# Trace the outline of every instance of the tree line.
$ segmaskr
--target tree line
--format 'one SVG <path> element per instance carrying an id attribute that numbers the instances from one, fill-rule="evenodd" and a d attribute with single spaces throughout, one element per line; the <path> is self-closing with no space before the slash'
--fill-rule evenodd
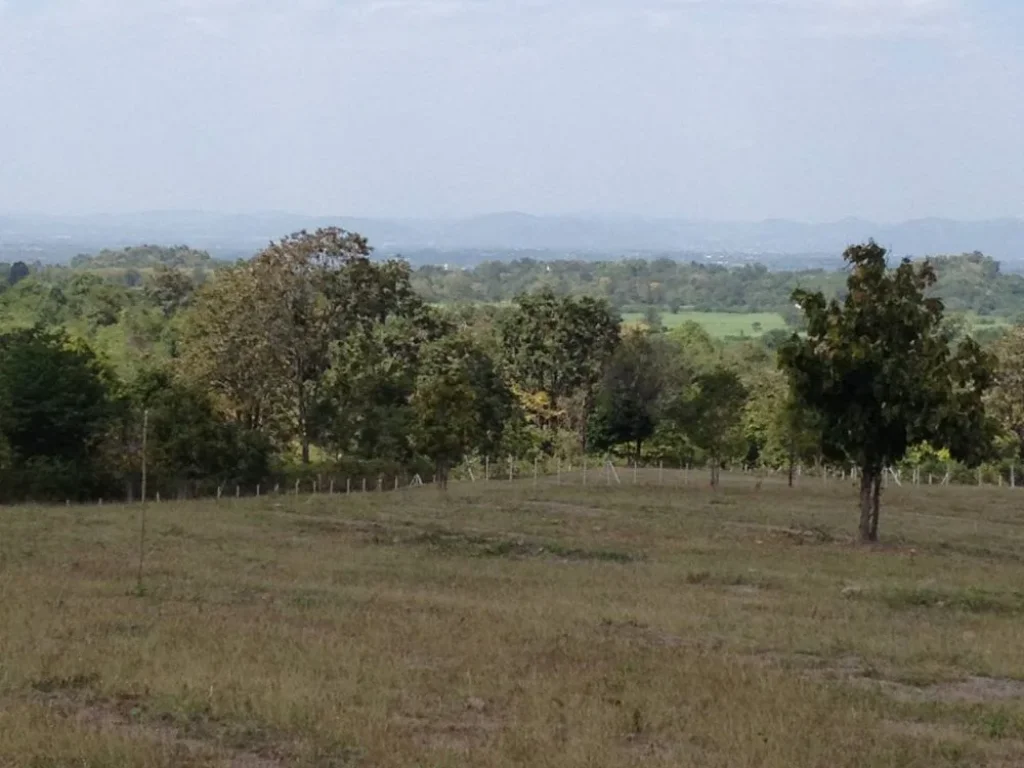
<path id="1" fill-rule="evenodd" d="M 520 294 L 549 290 L 559 296 L 586 296 L 603 299 L 620 312 L 677 312 L 685 310 L 746 313 L 763 312 L 779 313 L 796 326 L 803 320 L 790 301 L 792 289 L 820 290 L 830 297 L 842 295 L 846 278 L 841 270 L 770 270 L 762 264 L 735 266 L 668 258 L 628 258 L 616 261 L 565 259 L 546 260 L 526 257 L 509 261 L 487 261 L 466 269 L 429 265 L 412 269 L 411 282 L 416 293 L 431 304 L 461 304 L 508 303 Z M 0 294 L 31 274 L 40 282 L 57 286 L 85 272 L 108 282 L 128 289 L 140 287 L 153 270 L 166 267 L 186 272 L 197 282 L 204 282 L 212 272 L 232 266 L 230 262 L 214 259 L 207 252 L 182 246 L 167 247 L 144 245 L 75 256 L 68 267 L 21 263 L 0 263 Z M 985 319 L 1024 320 L 1024 275 L 1003 272 L 998 262 L 977 252 L 953 256 L 940 256 L 930 259 L 938 279 L 932 294 L 942 296 L 948 313 L 971 315 L 988 327 L 983 334 L 994 338 L 997 330 Z"/>
<path id="2" fill-rule="evenodd" d="M 902 462 L 931 463 L 948 472 L 985 463 L 995 471 L 1024 457 L 1024 328 L 1016 327 L 984 347 L 948 319 L 936 291 L 942 262 L 888 262 L 885 250 L 872 243 L 848 249 L 844 286 L 792 290 L 788 300 L 804 316 L 804 333 L 724 344 L 692 322 L 668 331 L 653 323 L 624 327 L 609 298 L 554 290 L 550 285 L 517 294 L 507 303 L 437 305 L 416 288 L 416 273 L 402 259 L 375 260 L 363 236 L 334 228 L 282 237 L 254 257 L 196 281 L 188 263 L 149 269 L 140 285 L 128 288 L 87 271 L 69 272 L 58 281 L 22 278 L 0 300 L 0 500 L 114 499 L 138 491 L 144 424 L 151 489 L 192 496 L 222 485 L 269 486 L 285 478 L 348 467 L 372 474 L 382 468 L 429 473 L 444 487 L 453 468 L 472 458 L 612 456 L 639 462 L 665 460 L 707 467 L 712 487 L 726 465 L 778 469 L 812 465 L 855 470 L 861 483 L 861 534 L 866 539 L 877 538 L 881 474 Z M 37 314 L 17 313 L 33 301 Z"/>
<path id="3" fill-rule="evenodd" d="M 651 306 L 663 311 L 779 312 L 794 322 L 801 320 L 790 299 L 794 287 L 821 291 L 830 298 L 844 292 L 846 275 L 839 270 L 772 271 L 760 263 L 738 267 L 694 261 L 683 262 L 668 258 L 609 261 L 559 260 L 545 261 L 526 258 L 508 262 L 491 261 L 463 270 L 436 266 L 422 267 L 413 274 L 414 287 L 426 300 L 436 303 L 481 303 L 510 301 L 517 295 L 550 288 L 557 295 L 589 296 L 604 299 L 622 312 L 642 312 Z M 998 262 L 979 253 L 931 258 L 938 280 L 933 292 L 941 295 L 948 311 L 1014 319 L 1024 316 L 1024 275 L 1003 273 Z"/>

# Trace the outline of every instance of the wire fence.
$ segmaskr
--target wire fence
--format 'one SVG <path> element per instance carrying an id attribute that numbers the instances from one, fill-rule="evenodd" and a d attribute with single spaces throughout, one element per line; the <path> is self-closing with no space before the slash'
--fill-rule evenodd
<path id="1" fill-rule="evenodd" d="M 677 462 L 636 462 L 597 457 L 566 459 L 550 457 L 492 459 L 485 457 L 462 463 L 449 472 L 449 483 L 461 486 L 508 483 L 521 487 L 545 488 L 642 486 L 649 488 L 706 488 L 712 485 L 710 466 Z M 171 501 L 276 498 L 391 493 L 437 485 L 437 476 L 409 470 L 375 473 L 333 473 L 327 470 L 292 481 L 225 485 L 207 484 L 184 486 L 172 494 L 151 491 L 145 499 L 140 488 L 131 483 L 119 497 L 100 498 L 87 504 L 131 504 L 143 501 L 158 503 Z M 779 468 L 724 466 L 716 476 L 716 487 L 732 489 L 790 486 L 797 488 L 856 486 L 859 481 L 856 468 L 796 465 L 791 472 L 788 467 Z M 960 486 L 1016 488 L 1022 477 L 1012 464 L 1002 472 L 985 467 L 969 471 L 950 467 L 940 474 L 917 468 L 888 468 L 883 475 L 883 487 Z M 66 506 L 81 504 L 68 500 Z"/>

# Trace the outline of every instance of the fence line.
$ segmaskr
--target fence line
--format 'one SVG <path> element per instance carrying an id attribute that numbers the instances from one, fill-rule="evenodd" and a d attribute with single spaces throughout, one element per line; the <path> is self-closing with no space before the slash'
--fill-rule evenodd
<path id="1" fill-rule="evenodd" d="M 465 462 L 451 471 L 450 482 L 460 484 L 529 482 L 534 488 L 567 486 L 596 487 L 602 486 L 708 487 L 711 478 L 710 467 L 681 462 L 667 463 L 663 460 L 648 462 L 623 461 L 591 456 L 574 458 L 535 456 L 528 459 L 507 458 L 493 461 L 488 457 Z M 175 494 L 175 501 L 208 499 L 316 496 L 347 496 L 370 493 L 393 493 L 436 484 L 436 476 L 425 478 L 418 474 L 378 474 L 371 478 L 365 475 L 321 473 L 316 477 L 296 480 L 294 485 L 284 491 L 278 483 L 272 487 L 260 483 L 248 488 L 240 484 L 209 486 Z M 1017 488 L 1016 467 L 1012 465 L 994 469 L 980 467 L 970 473 L 949 468 L 941 475 L 918 468 L 887 468 L 883 474 L 884 487 L 952 486 Z M 750 467 L 727 467 L 720 476 L 722 486 L 729 488 L 744 487 L 761 488 L 766 482 L 775 485 L 788 483 L 788 468 Z M 793 473 L 794 488 L 807 487 L 808 482 L 817 481 L 824 487 L 857 484 L 857 468 L 795 465 Z M 139 500 L 130 486 L 122 499 L 102 498 L 93 503 L 134 503 Z M 157 490 L 148 500 L 153 503 L 169 502 Z"/>

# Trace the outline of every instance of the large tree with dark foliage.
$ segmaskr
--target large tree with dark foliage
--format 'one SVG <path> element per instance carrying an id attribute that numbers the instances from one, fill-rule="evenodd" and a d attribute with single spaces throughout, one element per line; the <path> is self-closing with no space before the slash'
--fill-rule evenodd
<path id="1" fill-rule="evenodd" d="M 823 450 L 829 458 L 854 462 L 860 469 L 860 536 L 863 541 L 877 541 L 882 474 L 887 467 L 903 458 L 909 446 L 928 441 L 948 447 L 955 458 L 970 461 L 979 459 L 979 450 L 989 442 L 982 398 L 990 384 L 991 366 L 987 355 L 969 338 L 953 348 L 943 328 L 943 303 L 927 295 L 937 278 L 930 263 L 904 260 L 894 268 L 887 267 L 886 250 L 873 242 L 849 248 L 843 255 L 850 269 L 845 300 L 828 300 L 819 292 L 795 291 L 793 298 L 807 316 L 807 336 L 794 336 L 779 352 L 780 365 L 788 372 L 797 398 L 819 413 L 823 429 Z"/>
<path id="2" fill-rule="evenodd" d="M 658 334 L 653 334 L 645 329 L 636 329 L 626 333 L 609 363 L 596 398 L 596 406 L 592 415 L 589 429 L 592 445 L 599 450 L 606 450 L 622 443 L 633 446 L 635 460 L 639 461 L 643 443 L 654 434 L 667 381 L 666 358 L 669 352 Z"/>
<path id="3" fill-rule="evenodd" d="M 34 328 L 0 335 L 0 432 L 7 456 L 5 489 L 15 495 L 59 497 L 75 497 L 88 491 L 91 484 L 98 482 L 93 465 L 94 453 L 103 439 L 112 414 L 107 373 L 87 346 L 72 342 L 64 333 Z"/>

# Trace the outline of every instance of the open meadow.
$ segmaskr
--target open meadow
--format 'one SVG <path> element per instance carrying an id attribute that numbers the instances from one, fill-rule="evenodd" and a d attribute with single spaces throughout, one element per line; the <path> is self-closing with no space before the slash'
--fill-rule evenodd
<path id="1" fill-rule="evenodd" d="M 733 477 L 717 493 L 668 472 L 663 486 L 653 474 L 619 486 L 491 482 L 344 496 L 303 496 L 148 505 L 143 589 L 136 582 L 140 506 L 0 509 L 0 764 L 14 766 L 228 766 L 239 768 L 294 766 L 719 766 L 723 768 L 1024 766 L 1024 492 L 1007 488 L 891 487 L 882 503 L 882 546 L 855 546 L 856 491 L 846 483 L 807 482 L 798 489 Z"/>
<path id="2" fill-rule="evenodd" d="M 682 311 L 674 313 L 668 312 L 660 313 L 663 326 L 670 330 L 691 322 L 695 322 L 703 327 L 708 334 L 715 338 L 740 337 L 758 337 L 769 331 L 787 329 L 787 325 L 783 317 L 779 313 L 761 312 L 746 313 L 698 311 Z M 643 313 L 623 313 L 623 323 L 632 324 L 641 322 L 645 319 Z"/>

